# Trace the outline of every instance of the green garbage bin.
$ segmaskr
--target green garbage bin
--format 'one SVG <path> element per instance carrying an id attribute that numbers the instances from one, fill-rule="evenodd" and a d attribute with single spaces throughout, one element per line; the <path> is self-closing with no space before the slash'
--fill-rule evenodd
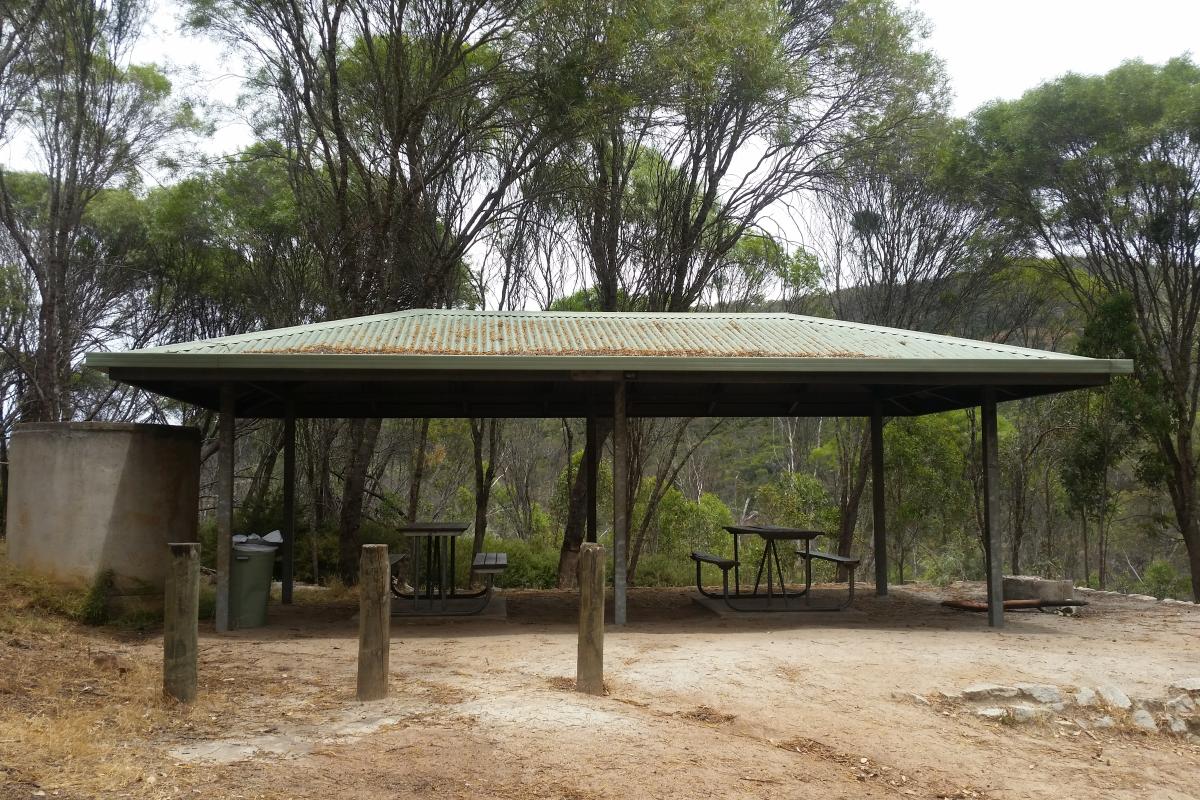
<path id="1" fill-rule="evenodd" d="M 260 627 L 266 624 L 266 614 L 275 558 L 276 548 L 260 544 L 234 544 L 233 549 L 233 559 L 230 577 L 230 611 L 233 628 L 247 628 Z"/>

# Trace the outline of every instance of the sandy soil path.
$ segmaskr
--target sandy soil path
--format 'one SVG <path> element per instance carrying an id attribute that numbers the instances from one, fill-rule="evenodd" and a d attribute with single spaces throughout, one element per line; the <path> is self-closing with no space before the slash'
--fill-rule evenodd
<path id="1" fill-rule="evenodd" d="M 409 795 L 457 798 L 671 798 L 1082 797 L 1180 799 L 1200 796 L 1200 747 L 1184 738 L 1129 728 L 1081 730 L 1071 707 L 1036 724 L 1007 724 L 982 720 L 968 708 L 937 697 L 980 682 L 1049 684 L 1063 687 L 1117 685 L 1134 699 L 1160 697 L 1172 682 L 1200 673 L 1200 609 L 1102 597 L 1076 618 L 1036 613 L 1011 614 L 1005 631 L 987 630 L 983 616 L 941 609 L 933 589 L 903 589 L 884 601 L 864 596 L 850 614 L 720 619 L 694 604 L 685 590 L 644 590 L 631 593 L 629 627 L 606 635 L 608 697 L 592 698 L 571 692 L 575 644 L 573 599 L 568 593 L 509 593 L 509 619 L 393 624 L 391 698 L 366 705 L 353 701 L 357 633 L 351 605 L 307 605 L 272 609 L 271 628 L 220 637 L 202 633 L 203 700 L 188 712 L 167 708 L 149 732 L 109 744 L 136 754 L 144 772 L 103 788 L 66 769 L 59 776 L 22 750 L 7 773 L 16 798 L 58 789 L 60 796 L 386 798 Z M 160 655 L 160 639 L 106 642 L 119 659 L 152 666 Z M 31 702 L 25 713 L 49 713 Z"/>

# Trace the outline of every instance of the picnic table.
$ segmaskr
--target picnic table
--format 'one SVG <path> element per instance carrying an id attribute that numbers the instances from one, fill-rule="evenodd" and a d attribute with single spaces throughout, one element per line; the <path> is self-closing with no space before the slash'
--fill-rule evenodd
<path id="1" fill-rule="evenodd" d="M 704 596 L 723 600 L 728 606 L 739 611 L 757 611 L 792 610 L 796 611 L 833 610 L 844 608 L 852 602 L 854 594 L 854 570 L 859 562 L 858 558 L 816 551 L 811 548 L 812 540 L 828 534 L 823 531 L 768 525 L 733 525 L 724 527 L 733 537 L 733 559 L 727 559 L 694 550 L 690 557 L 696 562 L 697 588 Z M 807 596 L 812 587 L 812 563 L 813 559 L 824 560 L 844 566 L 849 570 L 849 596 L 845 603 L 835 608 L 809 606 Z M 744 536 L 756 536 L 765 542 L 759 559 L 752 591 L 743 592 L 740 577 L 740 556 L 739 539 Z M 780 541 L 800 543 L 794 549 L 794 556 L 805 561 L 805 585 L 801 591 L 789 591 L 778 550 Z M 715 565 L 722 570 L 723 592 L 718 596 L 704 589 L 701 577 L 701 568 L 704 563 Z M 750 607 L 743 603 L 739 608 L 738 600 L 763 601 Z M 734 585 L 732 595 L 728 583 L 729 571 L 734 573 Z M 805 597 L 805 605 L 793 605 L 791 601 Z M 766 592 L 760 592 L 764 571 L 766 576 Z M 782 601 L 783 608 L 774 605 L 776 599 Z M 778 576 L 778 592 L 775 581 Z"/>
<path id="2" fill-rule="evenodd" d="M 408 560 L 411 565 L 409 580 L 411 591 L 406 591 L 403 583 L 396 573 L 400 562 L 406 558 L 406 554 L 395 554 L 389 558 L 393 570 L 392 591 L 394 596 L 404 601 L 411 601 L 411 607 L 402 606 L 396 609 L 397 614 L 473 614 L 481 612 L 487 605 L 493 589 L 494 576 L 504 571 L 507 566 L 506 553 L 479 553 L 473 560 L 472 571 L 486 576 L 485 588 L 474 591 L 461 591 L 456 584 L 456 539 L 470 528 L 470 522 L 413 522 L 399 528 L 398 533 L 409 542 Z M 476 601 L 480 602 L 456 603 L 456 601 Z"/>

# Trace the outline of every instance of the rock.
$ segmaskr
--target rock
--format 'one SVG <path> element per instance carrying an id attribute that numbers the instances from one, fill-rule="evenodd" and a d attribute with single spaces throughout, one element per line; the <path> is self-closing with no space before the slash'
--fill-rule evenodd
<path id="1" fill-rule="evenodd" d="M 1127 695 L 1120 688 L 1110 685 L 1098 687 L 1098 692 L 1104 703 L 1113 708 L 1124 710 L 1132 708 L 1132 703 Z"/>
<path id="2" fill-rule="evenodd" d="M 1019 683 L 1014 686 L 1022 695 L 1039 703 L 1046 704 L 1058 704 L 1063 702 L 1063 694 L 1056 686 L 1048 685 Z"/>
<path id="3" fill-rule="evenodd" d="M 1137 600 L 1151 602 L 1158 602 L 1158 598 L 1150 595 L 1138 594 L 1130 594 L 1125 596 L 1132 600 Z"/>
<path id="4" fill-rule="evenodd" d="M 1080 706 L 1087 707 L 1095 706 L 1098 701 L 1097 693 L 1091 687 L 1079 687 L 1074 694 L 1075 703 Z"/>
<path id="5" fill-rule="evenodd" d="M 1169 689 L 1179 692 L 1183 692 L 1192 696 L 1200 696 L 1200 676 L 1196 676 L 1179 680 L 1172 684 Z"/>
<path id="6" fill-rule="evenodd" d="M 1178 718 L 1173 716 L 1167 716 L 1167 724 L 1169 729 L 1173 734 L 1180 735 L 1187 733 L 1188 727 L 1186 723 Z"/>
<path id="7" fill-rule="evenodd" d="M 1010 706 L 1008 710 L 1010 718 L 1018 722 L 1029 722 L 1041 720 L 1047 718 L 1050 714 L 1050 710 L 1035 706 L 1021 705 Z"/>
<path id="8" fill-rule="evenodd" d="M 1196 704 L 1188 694 L 1182 694 L 1168 701 L 1164 705 L 1164 709 L 1170 712 L 1185 715 L 1191 714 L 1196 708 Z"/>
<path id="9" fill-rule="evenodd" d="M 1041 600 L 1053 602 L 1059 602 L 1073 599 L 1074 593 L 1073 580 L 1053 580 L 1030 576 L 1004 576 L 1002 589 L 1004 598 L 1018 600 Z"/>
<path id="10" fill-rule="evenodd" d="M 961 692 L 943 690 L 939 690 L 937 694 L 942 699 L 946 701 L 956 702 L 962 700 L 963 696 Z"/>
<path id="11" fill-rule="evenodd" d="M 1153 716 L 1145 709 L 1138 708 L 1131 716 L 1131 722 L 1136 726 L 1141 729 L 1154 732 L 1158 732 L 1158 725 Z"/>
<path id="12" fill-rule="evenodd" d="M 1008 714 L 1004 708 L 996 707 L 981 708 L 975 712 L 977 716 L 990 720 L 999 721 L 1007 718 Z"/>
<path id="13" fill-rule="evenodd" d="M 1097 728 L 1112 728 L 1115 726 L 1115 722 L 1111 716 L 1104 716 L 1100 717 L 1092 722 L 1092 727 Z"/>
<path id="14" fill-rule="evenodd" d="M 1017 688 L 1010 686 L 1004 686 L 993 684 L 974 684 L 965 688 L 962 693 L 966 699 L 976 701 L 992 699 L 1009 699 L 1017 697 L 1021 694 Z"/>
<path id="15" fill-rule="evenodd" d="M 911 700 L 919 705 L 929 706 L 930 704 L 929 700 L 921 694 L 917 693 L 910 693 L 909 697 Z"/>

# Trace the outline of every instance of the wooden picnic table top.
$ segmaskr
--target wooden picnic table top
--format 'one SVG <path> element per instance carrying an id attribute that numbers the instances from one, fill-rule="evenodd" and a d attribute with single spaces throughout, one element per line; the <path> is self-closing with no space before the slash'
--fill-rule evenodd
<path id="1" fill-rule="evenodd" d="M 811 540 L 828 534 L 822 531 L 766 525 L 734 525 L 732 526 L 725 526 L 725 530 L 735 536 L 742 535 L 756 535 L 767 540 Z"/>
<path id="2" fill-rule="evenodd" d="M 470 527 L 471 523 L 467 522 L 413 522 L 399 527 L 398 531 L 402 536 L 413 537 L 446 536 L 456 536 L 462 534 Z"/>

